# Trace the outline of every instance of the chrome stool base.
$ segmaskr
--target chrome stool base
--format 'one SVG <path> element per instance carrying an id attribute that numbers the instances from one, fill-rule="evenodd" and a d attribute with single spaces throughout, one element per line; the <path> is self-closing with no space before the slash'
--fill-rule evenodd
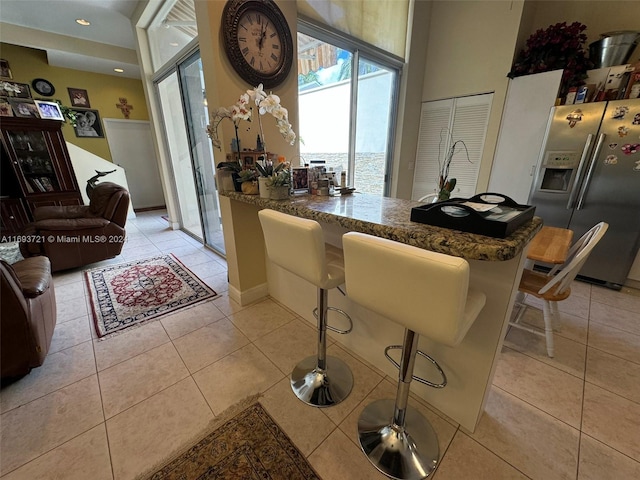
<path id="1" fill-rule="evenodd" d="M 409 480 L 418 480 L 428 477 L 435 469 L 439 460 L 439 449 L 437 437 L 433 428 L 426 418 L 414 408 L 407 406 L 405 414 L 406 421 L 404 425 L 409 425 L 409 433 L 405 428 L 393 424 L 395 400 L 387 399 L 376 401 L 368 405 L 361 414 L 358 423 L 358 433 L 360 445 L 369 460 L 380 472 L 394 479 Z"/>
<path id="2" fill-rule="evenodd" d="M 296 365 L 291 375 L 291 386 L 294 393 L 300 400 L 309 405 L 319 407 L 327 407 L 338 404 L 348 396 L 353 386 L 353 376 L 347 364 L 337 357 L 326 357 L 327 368 L 323 370 L 318 367 L 318 359 L 315 355 L 306 358 Z"/>

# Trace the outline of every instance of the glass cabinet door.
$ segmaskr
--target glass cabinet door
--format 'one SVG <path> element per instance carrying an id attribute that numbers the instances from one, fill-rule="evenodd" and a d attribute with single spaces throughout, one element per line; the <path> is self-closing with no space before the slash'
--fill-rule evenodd
<path id="1" fill-rule="evenodd" d="M 24 180 L 26 188 L 29 193 L 48 192 L 60 191 L 60 185 L 54 167 L 54 163 L 43 131 L 27 131 L 13 130 L 7 132 L 7 136 L 12 147 L 15 153 L 15 159 L 14 163 L 21 174 Z"/>

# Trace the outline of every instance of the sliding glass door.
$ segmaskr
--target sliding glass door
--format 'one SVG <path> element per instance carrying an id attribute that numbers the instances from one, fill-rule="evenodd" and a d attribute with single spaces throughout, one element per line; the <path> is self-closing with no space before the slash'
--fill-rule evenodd
<path id="1" fill-rule="evenodd" d="M 381 196 L 389 194 L 392 151 L 396 98 L 395 92 L 396 86 L 396 72 L 382 66 L 360 54 L 358 58 L 358 68 L 357 83 L 355 89 L 356 114 L 353 129 L 354 133 L 353 160 L 353 185 L 360 191 Z"/>
<path id="2" fill-rule="evenodd" d="M 220 253 L 224 254 L 224 246 L 218 200 L 214 180 L 213 154 L 211 144 L 206 132 L 206 126 L 208 122 L 201 61 L 199 50 L 180 62 L 172 69 L 155 82 L 161 106 L 167 146 L 170 155 L 181 218 L 181 225 L 185 231 Z"/>

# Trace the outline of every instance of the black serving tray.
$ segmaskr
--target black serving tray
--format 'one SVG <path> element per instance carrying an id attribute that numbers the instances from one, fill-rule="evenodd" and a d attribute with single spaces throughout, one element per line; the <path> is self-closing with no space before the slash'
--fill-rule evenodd
<path id="1" fill-rule="evenodd" d="M 410 221 L 433 225 L 483 235 L 500 238 L 505 238 L 533 218 L 536 206 L 520 205 L 506 195 L 486 192 L 478 194 L 470 198 L 454 198 L 436 203 L 413 207 L 411 211 Z M 470 202 L 494 205 L 498 207 L 486 212 L 478 212 L 463 203 Z"/>

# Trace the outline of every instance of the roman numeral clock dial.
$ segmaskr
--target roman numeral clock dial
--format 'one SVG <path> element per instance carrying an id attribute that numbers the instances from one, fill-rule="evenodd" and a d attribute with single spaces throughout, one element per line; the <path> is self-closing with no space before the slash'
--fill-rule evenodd
<path id="1" fill-rule="evenodd" d="M 271 88 L 280 84 L 285 80 L 290 71 L 293 58 L 293 45 L 291 33 L 285 18 L 276 4 L 271 0 L 230 0 L 226 3 L 223 13 L 222 26 L 225 50 L 232 66 L 240 76 L 252 86 L 263 83 L 265 89 Z"/>

